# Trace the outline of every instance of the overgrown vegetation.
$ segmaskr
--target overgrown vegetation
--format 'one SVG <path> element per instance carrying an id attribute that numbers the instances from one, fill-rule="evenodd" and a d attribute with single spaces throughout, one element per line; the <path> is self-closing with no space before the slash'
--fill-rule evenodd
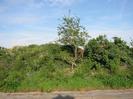
<path id="1" fill-rule="evenodd" d="M 77 66 L 72 70 L 71 69 L 71 62 L 74 56 L 72 49 L 70 46 L 68 46 L 56 44 L 34 45 L 27 46 L 23 47 L 15 47 L 11 49 L 1 48 L 0 49 L 0 90 L 3 91 L 41 91 L 64 90 L 85 90 L 94 89 L 117 88 L 132 88 L 133 86 L 133 52 L 132 48 L 127 45 L 124 41 L 119 38 L 115 38 L 113 42 L 107 40 L 106 36 L 100 36 L 98 37 L 90 40 L 86 46 L 86 51 L 83 59 L 81 59 L 76 62 Z"/>
<path id="2" fill-rule="evenodd" d="M 79 28 L 74 32 L 72 27 L 70 27 L 65 29 L 66 32 L 59 32 L 63 33 L 67 33 L 61 38 L 67 37 L 68 31 L 69 30 L 73 31 L 72 33 L 79 32 L 76 34 L 70 34 L 69 38 L 77 36 L 71 41 L 75 40 L 74 43 L 68 42 L 69 45 L 63 44 L 49 44 L 39 45 L 19 46 L 9 49 L 0 47 L 0 91 L 8 92 L 29 91 L 43 91 L 66 90 L 87 90 L 94 89 L 123 88 L 133 88 L 133 44 L 131 40 L 131 46 L 127 45 L 127 43 L 118 37 L 114 37 L 112 42 L 108 40 L 104 34 L 96 38 L 90 39 L 88 43 L 85 46 L 85 52 L 83 58 L 78 59 L 77 54 L 75 60 L 75 46 L 77 47 L 80 41 L 77 41 L 80 33 Z M 77 65 L 72 69 L 71 67 L 74 62 Z M 71 19 L 67 21 L 74 21 Z M 85 40 L 84 37 L 80 39 Z M 64 34 L 59 34 L 62 35 Z M 85 33 L 86 36 L 86 32 Z"/>

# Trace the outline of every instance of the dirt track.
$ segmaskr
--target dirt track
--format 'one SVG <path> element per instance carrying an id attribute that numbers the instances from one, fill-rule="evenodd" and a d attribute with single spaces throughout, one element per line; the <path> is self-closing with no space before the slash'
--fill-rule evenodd
<path id="1" fill-rule="evenodd" d="M 69 91 L 65 92 L 66 91 L 62 92 L 58 92 L 46 93 L 37 92 L 21 93 L 0 93 L 0 99 L 133 99 L 133 89 L 129 89 L 131 90 L 98 90 L 83 92 L 84 91 L 80 92 L 72 91 L 73 92 Z"/>

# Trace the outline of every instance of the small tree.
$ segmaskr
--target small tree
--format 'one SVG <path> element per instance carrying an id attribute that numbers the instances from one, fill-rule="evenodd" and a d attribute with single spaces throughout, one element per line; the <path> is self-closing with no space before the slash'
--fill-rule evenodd
<path id="1" fill-rule="evenodd" d="M 132 56 L 133 54 L 133 38 L 130 43 L 132 52 Z"/>
<path id="2" fill-rule="evenodd" d="M 133 38 L 130 43 L 132 48 L 133 48 Z"/>
<path id="3" fill-rule="evenodd" d="M 77 58 L 77 54 L 78 46 L 84 46 L 89 36 L 84 27 L 80 25 L 80 19 L 76 17 L 72 17 L 68 16 L 66 18 L 66 16 L 62 18 L 62 25 L 61 23 L 58 27 L 58 30 L 59 42 L 66 45 L 70 45 L 74 46 L 74 51 L 75 61 Z"/>

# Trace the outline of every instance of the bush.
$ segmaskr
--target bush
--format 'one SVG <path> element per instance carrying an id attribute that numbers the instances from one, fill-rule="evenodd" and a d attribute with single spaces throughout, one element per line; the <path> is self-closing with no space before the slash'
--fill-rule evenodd
<path id="1" fill-rule="evenodd" d="M 84 89 L 86 90 L 90 88 L 92 89 L 99 88 L 101 89 L 106 88 L 132 88 L 133 86 L 133 65 L 132 48 L 128 47 L 124 42 L 119 40 L 117 41 L 112 42 L 108 40 L 107 40 L 106 36 L 100 36 L 98 37 L 90 40 L 87 45 L 85 49 L 85 54 L 83 58 L 76 61 L 73 54 L 73 46 L 54 44 L 37 45 L 33 45 L 22 47 L 15 47 L 12 49 L 0 48 L 0 91 L 41 91 L 64 90 L 79 90 Z M 77 65 L 73 68 L 74 69 L 71 68 L 72 64 L 72 63 Z"/>
<path id="2" fill-rule="evenodd" d="M 18 87 L 21 83 L 21 82 L 24 78 L 22 73 L 17 71 L 12 71 L 14 72 L 10 72 L 6 78 L 4 79 L 4 83 L 2 87 L 4 89 L 2 90 L 9 91 L 16 91 Z"/>

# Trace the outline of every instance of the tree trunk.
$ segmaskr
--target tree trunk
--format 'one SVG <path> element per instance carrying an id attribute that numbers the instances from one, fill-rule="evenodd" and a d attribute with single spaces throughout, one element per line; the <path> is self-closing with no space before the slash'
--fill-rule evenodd
<path id="1" fill-rule="evenodd" d="M 74 53 L 75 57 L 75 62 L 77 59 L 77 49 L 78 49 L 75 45 Z"/>

